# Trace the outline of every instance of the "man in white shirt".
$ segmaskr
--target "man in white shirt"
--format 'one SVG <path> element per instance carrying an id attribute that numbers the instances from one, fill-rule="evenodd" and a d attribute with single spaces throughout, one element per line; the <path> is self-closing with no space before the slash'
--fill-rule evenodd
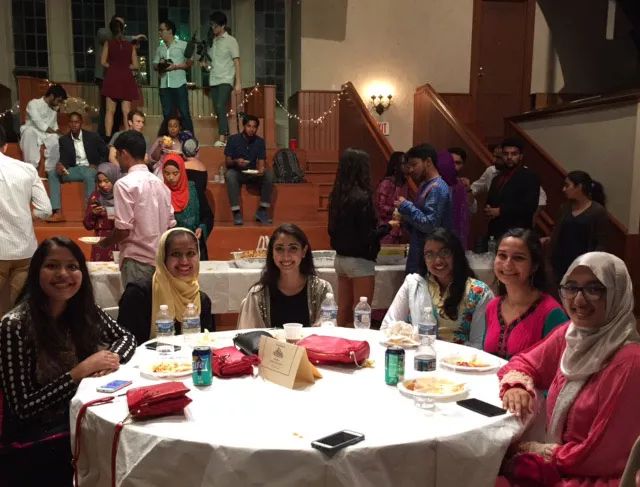
<path id="1" fill-rule="evenodd" d="M 175 38 L 176 26 L 172 21 L 166 20 L 160 24 L 159 31 L 162 43 L 157 50 L 153 62 L 153 69 L 158 72 L 161 80 L 160 97 L 163 113 L 163 123 L 162 127 L 166 129 L 167 122 L 174 114 L 174 106 L 178 108 L 181 118 L 181 124 L 184 129 L 194 133 L 193 123 L 190 114 L 186 70 L 191 68 L 193 62 L 185 57 L 185 50 L 188 42 Z"/>
<path id="2" fill-rule="evenodd" d="M 37 247 L 37 242 L 32 222 L 33 218 L 46 219 L 51 213 L 51 206 L 44 186 L 34 167 L 4 155 L 7 148 L 6 135 L 4 129 L 0 127 L 0 205 L 0 316 L 4 315 L 13 305 L 26 279 L 31 258 Z M 10 289 L 9 294 L 3 289 L 8 285 Z M 33 214 L 29 207 L 33 203 Z"/>
<path id="3" fill-rule="evenodd" d="M 59 160 L 58 138 L 61 133 L 58 128 L 57 117 L 59 108 L 67 98 L 67 93 L 61 85 L 53 84 L 48 89 L 44 97 L 32 100 L 27 103 L 25 124 L 20 127 L 20 147 L 23 154 L 24 160 L 38 169 L 40 160 L 40 146 L 45 145 L 45 170 L 52 169 Z"/>
<path id="4" fill-rule="evenodd" d="M 70 133 L 59 138 L 60 159 L 54 168 L 47 170 L 51 203 L 53 210 L 53 214 L 46 222 L 51 223 L 58 223 L 66 221 L 61 210 L 61 183 L 74 182 L 83 182 L 85 187 L 85 204 L 95 189 L 96 185 L 96 169 L 99 164 L 108 160 L 108 148 L 100 136 L 96 133 L 82 129 L 83 118 L 78 112 L 73 112 L 68 115 L 68 121 Z"/>
<path id="5" fill-rule="evenodd" d="M 229 126 L 227 116 L 227 110 L 232 91 L 241 92 L 241 72 L 239 48 L 237 40 L 226 32 L 227 16 L 219 10 L 210 15 L 210 25 L 215 37 L 209 52 L 212 63 L 209 78 L 210 94 L 218 121 L 219 139 L 214 145 L 218 147 L 225 146 L 229 134 Z"/>

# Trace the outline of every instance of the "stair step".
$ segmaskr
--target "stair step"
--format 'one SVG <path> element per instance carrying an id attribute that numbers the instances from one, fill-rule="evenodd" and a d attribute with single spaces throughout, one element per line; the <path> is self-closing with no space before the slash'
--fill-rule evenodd
<path id="1" fill-rule="evenodd" d="M 305 174 L 305 179 L 309 182 L 320 184 L 333 184 L 335 180 L 335 172 L 329 171 L 307 171 Z"/>
<path id="2" fill-rule="evenodd" d="M 316 161 L 307 161 L 307 171 L 331 171 L 335 173 L 337 171 L 338 163 L 337 161 L 332 162 Z"/>
<path id="3" fill-rule="evenodd" d="M 318 187 L 320 196 L 329 196 L 334 187 L 334 183 L 330 183 L 322 183 L 318 184 Z"/>

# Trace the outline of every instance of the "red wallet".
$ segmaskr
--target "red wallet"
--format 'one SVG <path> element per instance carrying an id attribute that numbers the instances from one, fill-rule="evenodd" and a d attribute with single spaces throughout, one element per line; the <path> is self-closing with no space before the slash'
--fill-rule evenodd
<path id="1" fill-rule="evenodd" d="M 218 377 L 225 378 L 239 377 L 253 374 L 253 366 L 261 364 L 258 355 L 246 355 L 242 352 L 233 346 L 212 350 L 213 355 L 212 362 L 213 373 Z"/>
<path id="2" fill-rule="evenodd" d="M 358 366 L 362 365 L 362 362 L 368 358 L 370 353 L 370 347 L 367 341 L 363 341 L 349 340 L 344 338 L 329 336 L 322 336 L 313 334 L 299 341 L 297 345 L 305 348 L 309 359 L 312 363 L 321 365 L 342 364 L 354 364 Z"/>

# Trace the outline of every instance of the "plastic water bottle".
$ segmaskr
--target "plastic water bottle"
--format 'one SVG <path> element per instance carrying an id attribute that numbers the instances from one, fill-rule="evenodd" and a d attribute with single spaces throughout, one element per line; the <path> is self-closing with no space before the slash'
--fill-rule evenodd
<path id="1" fill-rule="evenodd" d="M 419 341 L 419 345 L 414 360 L 414 367 L 417 372 L 428 372 L 435 371 L 437 366 L 437 359 L 435 347 L 435 343 L 437 331 L 437 324 L 432 307 L 428 306 L 423 309 L 421 318 L 418 325 Z"/>
<path id="2" fill-rule="evenodd" d="M 489 253 L 495 256 L 497 253 L 497 244 L 496 239 L 492 236 L 491 236 L 488 242 L 488 253 Z"/>
<path id="3" fill-rule="evenodd" d="M 332 293 L 328 293 L 325 298 L 321 305 L 320 322 L 321 326 L 329 326 L 333 327 L 337 326 L 337 321 L 338 307 L 336 302 Z"/>
<path id="4" fill-rule="evenodd" d="M 174 346 L 169 337 L 173 336 L 175 332 L 174 325 L 174 318 L 168 310 L 168 306 L 163 304 L 161 306 L 156 318 L 156 333 L 157 345 L 156 350 L 160 359 L 166 359 L 171 357 L 174 352 Z"/>
<path id="5" fill-rule="evenodd" d="M 359 329 L 369 329 L 371 325 L 371 308 L 367 302 L 367 297 L 360 297 L 360 303 L 355 307 L 354 314 L 354 328 Z"/>
<path id="6" fill-rule="evenodd" d="M 201 332 L 201 326 L 200 315 L 194 303 L 189 303 L 183 316 L 182 333 L 185 339 L 185 343 L 192 345 L 194 342 L 194 335 Z"/>

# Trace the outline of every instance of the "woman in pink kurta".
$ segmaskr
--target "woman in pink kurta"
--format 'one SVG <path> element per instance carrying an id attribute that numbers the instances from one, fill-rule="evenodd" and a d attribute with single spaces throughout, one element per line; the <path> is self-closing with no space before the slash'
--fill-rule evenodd
<path id="1" fill-rule="evenodd" d="M 537 391 L 548 389 L 547 408 L 547 437 L 545 443 L 529 442 L 514 446 L 515 455 L 504 464 L 505 476 L 512 486 L 593 487 L 618 487 L 630 451 L 640 432 L 640 336 L 637 332 L 631 279 L 623 262 L 610 254 L 595 252 L 580 256 L 570 267 L 561 284 L 561 297 L 572 321 L 554 330 L 542 343 L 515 357 L 499 371 L 504 407 L 523 417 L 530 414 Z"/>
<path id="2" fill-rule="evenodd" d="M 101 237 L 106 237 L 110 235 L 114 228 L 114 221 L 113 217 L 114 203 L 113 187 L 116 181 L 120 178 L 121 174 L 120 168 L 112 163 L 103 163 L 98 166 L 97 171 L 97 190 L 93 192 L 88 201 L 83 224 L 87 230 L 94 230 L 95 235 Z M 113 261 L 113 251 L 119 251 L 117 244 L 107 248 L 103 248 L 93 245 L 91 251 L 91 255 L 90 260 L 94 262 L 99 261 Z"/>
<path id="3" fill-rule="evenodd" d="M 374 197 L 379 226 L 388 223 L 392 220 L 395 209 L 395 203 L 399 196 L 412 201 L 414 196 L 410 191 L 404 171 L 404 163 L 406 159 L 404 152 L 394 152 L 391 156 L 389 160 L 385 177 L 377 186 Z M 381 239 L 381 244 L 399 244 L 408 243 L 409 235 L 401 228 L 391 230 L 388 235 Z"/>

